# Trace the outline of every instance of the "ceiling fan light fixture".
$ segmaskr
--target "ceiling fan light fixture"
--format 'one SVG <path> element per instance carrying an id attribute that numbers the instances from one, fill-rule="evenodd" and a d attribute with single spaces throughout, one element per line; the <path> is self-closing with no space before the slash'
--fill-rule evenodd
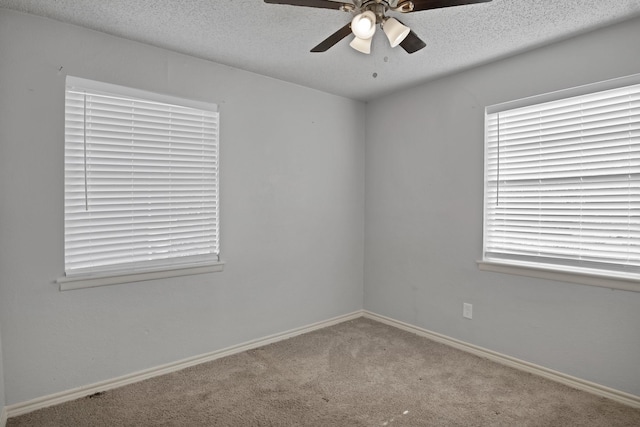
<path id="1" fill-rule="evenodd" d="M 398 45 L 407 37 L 410 32 L 410 28 L 404 25 L 394 18 L 388 18 L 383 22 L 382 27 L 387 37 L 392 48 Z"/>
<path id="2" fill-rule="evenodd" d="M 371 11 L 368 10 L 364 12 L 355 16 L 352 21 L 351 25 L 351 29 L 353 33 L 357 38 L 362 39 L 370 39 L 374 35 L 376 28 L 376 15 Z"/>
<path id="3" fill-rule="evenodd" d="M 354 49 L 362 53 L 369 54 L 371 50 L 372 38 L 364 39 L 362 39 L 358 37 L 353 37 L 355 38 L 351 41 L 350 46 Z"/>

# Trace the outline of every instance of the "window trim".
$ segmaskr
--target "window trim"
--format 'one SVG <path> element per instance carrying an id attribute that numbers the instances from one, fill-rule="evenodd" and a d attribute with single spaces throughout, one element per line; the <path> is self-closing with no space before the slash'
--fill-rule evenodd
<path id="1" fill-rule="evenodd" d="M 476 261 L 479 270 L 573 283 L 626 291 L 640 292 L 640 280 L 637 275 L 627 274 L 610 270 L 602 270 L 566 265 L 559 265 L 491 258 L 485 255 L 485 241 L 487 222 L 486 200 L 487 196 L 487 155 L 488 131 L 485 123 L 483 159 L 484 163 L 483 176 L 484 187 L 483 192 L 482 258 Z M 485 122 L 487 116 L 494 113 L 567 98 L 634 85 L 640 84 L 640 74 L 627 76 L 579 86 L 492 105 L 485 108 Z"/>
<path id="2" fill-rule="evenodd" d="M 220 259 L 220 251 L 214 259 L 182 264 L 176 263 L 169 265 L 152 265 L 124 268 L 107 269 L 99 272 L 81 272 L 69 275 L 65 273 L 54 281 L 59 286 L 59 290 L 63 291 L 160 279 L 201 274 L 220 272 L 224 270 L 225 262 Z M 190 108 L 211 111 L 219 114 L 219 107 L 214 103 L 158 93 L 102 82 L 95 81 L 73 76 L 66 76 L 65 89 L 70 86 L 78 86 L 101 92 L 121 94 L 125 96 L 154 102 L 178 105 Z M 220 197 L 219 192 L 220 178 L 218 170 L 217 184 L 218 190 L 218 206 Z M 220 230 L 218 225 L 217 233 L 218 237 L 218 248 L 220 245 Z M 218 168 L 219 170 L 219 147 L 218 149 Z"/>
<path id="3" fill-rule="evenodd" d="M 616 276 L 612 274 L 597 273 L 604 270 L 595 270 L 591 271 L 584 269 L 561 269 L 550 267 L 544 267 L 539 264 L 520 262 L 509 262 L 501 260 L 490 259 L 476 260 L 479 270 L 484 271 L 501 273 L 521 276 L 542 279 L 565 282 L 612 289 L 636 292 L 640 292 L 640 281 L 633 278 L 622 275 Z"/>
<path id="4" fill-rule="evenodd" d="M 218 272 L 222 272 L 224 268 L 225 262 L 221 261 L 196 266 L 161 268 L 127 272 L 98 274 L 94 275 L 61 277 L 56 280 L 60 291 L 72 290 L 136 282 L 184 276 Z"/>
<path id="5" fill-rule="evenodd" d="M 535 104 L 540 104 L 566 98 L 590 94 L 591 93 L 610 90 L 626 86 L 636 85 L 640 83 L 640 73 L 632 75 L 598 82 L 550 92 L 492 105 L 485 108 L 486 114 L 490 114 L 501 111 L 529 106 Z"/>

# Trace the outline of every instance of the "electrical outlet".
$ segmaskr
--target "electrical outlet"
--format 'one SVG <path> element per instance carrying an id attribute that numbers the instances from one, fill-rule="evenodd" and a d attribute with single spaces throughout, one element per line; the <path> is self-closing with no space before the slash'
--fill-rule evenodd
<path id="1" fill-rule="evenodd" d="M 463 317 L 470 319 L 472 319 L 472 304 L 467 303 L 463 303 Z"/>

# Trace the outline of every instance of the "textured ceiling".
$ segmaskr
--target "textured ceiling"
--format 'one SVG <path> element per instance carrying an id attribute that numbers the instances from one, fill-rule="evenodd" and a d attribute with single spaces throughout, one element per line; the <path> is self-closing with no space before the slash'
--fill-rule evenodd
<path id="1" fill-rule="evenodd" d="M 0 0 L 0 7 L 31 13 L 180 52 L 320 90 L 360 100 L 370 100 L 389 92 L 495 59 L 503 57 L 626 19 L 640 15 L 640 0 L 495 0 L 491 2 L 411 13 L 402 16 L 402 20 L 427 43 L 427 47 L 411 55 L 400 48 L 391 49 L 385 36 L 379 31 L 374 37 L 371 55 L 360 54 L 349 47 L 350 35 L 325 53 L 309 53 L 310 49 L 351 20 L 351 14 L 335 10 L 267 4 L 260 0 Z"/>

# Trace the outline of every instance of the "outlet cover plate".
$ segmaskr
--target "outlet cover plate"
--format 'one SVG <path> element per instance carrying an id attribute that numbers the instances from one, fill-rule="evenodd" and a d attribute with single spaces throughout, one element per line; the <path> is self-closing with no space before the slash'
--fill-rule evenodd
<path id="1" fill-rule="evenodd" d="M 472 319 L 472 304 L 467 303 L 463 303 L 463 317 L 470 319 Z"/>

